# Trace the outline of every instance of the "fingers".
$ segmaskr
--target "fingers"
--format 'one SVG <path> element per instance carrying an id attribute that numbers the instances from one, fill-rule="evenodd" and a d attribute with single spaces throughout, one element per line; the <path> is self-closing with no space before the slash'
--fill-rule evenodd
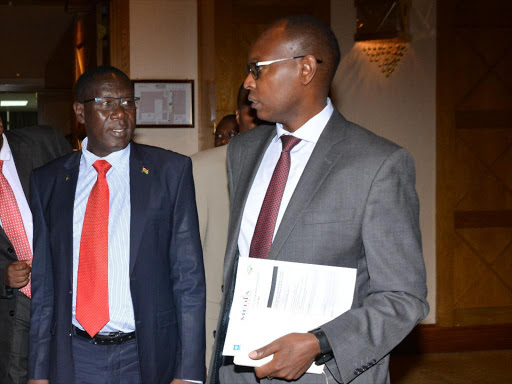
<path id="1" fill-rule="evenodd" d="M 279 346 L 278 345 L 279 339 L 278 339 L 267 345 L 251 352 L 249 353 L 249 357 L 254 360 L 259 360 L 273 354 L 278 350 L 279 350 Z"/>
<path id="2" fill-rule="evenodd" d="M 270 377 L 288 380 L 295 380 L 301 377 L 312 364 L 319 348 L 318 343 L 314 335 L 294 333 L 282 337 L 263 347 L 252 352 L 248 355 L 253 358 L 259 359 L 273 354 L 273 359 L 268 363 L 255 368 L 255 373 L 258 378 Z"/>
<path id="3" fill-rule="evenodd" d="M 26 269 L 30 269 L 30 265 L 26 262 L 28 261 L 16 261 L 18 262 L 11 263 L 7 268 L 7 269 L 11 269 L 14 271 L 21 271 Z"/>
<path id="4" fill-rule="evenodd" d="M 5 284 L 12 288 L 21 288 L 27 285 L 29 281 L 30 277 L 31 268 L 29 264 L 25 261 L 18 261 L 7 266 L 5 274 Z"/>

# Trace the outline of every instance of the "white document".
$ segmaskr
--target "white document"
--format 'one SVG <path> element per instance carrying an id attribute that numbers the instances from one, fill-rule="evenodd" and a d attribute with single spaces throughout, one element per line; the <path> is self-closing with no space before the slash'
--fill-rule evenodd
<path id="1" fill-rule="evenodd" d="M 223 354 L 227 356 L 234 356 L 234 364 L 254 367 L 264 365 L 271 360 L 273 355 L 261 360 L 253 360 L 247 356 L 252 351 L 266 345 L 280 337 L 293 332 L 303 333 L 316 328 L 337 317 L 351 308 L 355 286 L 356 269 L 251 258 L 239 258 L 233 300 Z M 307 373 L 321 373 L 324 366 L 317 366 L 313 363 Z"/>

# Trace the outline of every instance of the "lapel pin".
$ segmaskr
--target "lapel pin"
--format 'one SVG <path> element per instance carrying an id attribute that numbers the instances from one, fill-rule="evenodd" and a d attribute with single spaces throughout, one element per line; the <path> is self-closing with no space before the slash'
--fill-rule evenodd
<path id="1" fill-rule="evenodd" d="M 65 181 L 68 181 L 69 179 L 69 175 L 66 175 L 65 177 Z"/>
<path id="2" fill-rule="evenodd" d="M 142 173 L 146 174 L 147 176 L 149 174 L 149 170 L 147 168 L 143 167 L 142 168 Z"/>

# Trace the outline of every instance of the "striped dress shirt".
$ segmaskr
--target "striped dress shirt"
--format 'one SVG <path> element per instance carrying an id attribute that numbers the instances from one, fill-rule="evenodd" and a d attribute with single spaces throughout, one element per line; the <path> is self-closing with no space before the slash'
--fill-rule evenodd
<path id="1" fill-rule="evenodd" d="M 130 144 L 123 150 L 114 152 L 105 157 L 100 158 L 87 150 L 87 137 L 82 144 L 82 153 L 74 203 L 73 226 L 73 294 L 72 317 L 73 326 L 84 329 L 76 319 L 76 293 L 81 235 L 87 202 L 91 191 L 97 179 L 97 173 L 92 164 L 99 159 L 108 161 L 112 166 L 107 175 L 107 180 L 109 187 L 108 266 L 109 321 L 100 332 L 101 334 L 120 331 L 128 333 L 135 330 L 135 322 L 130 287 L 129 270 L 130 248 L 130 169 L 129 165 L 130 153 Z"/>

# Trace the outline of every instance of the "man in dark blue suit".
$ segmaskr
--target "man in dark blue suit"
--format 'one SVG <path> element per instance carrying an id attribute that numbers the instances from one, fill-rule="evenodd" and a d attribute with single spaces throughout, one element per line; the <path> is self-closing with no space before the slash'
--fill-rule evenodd
<path id="1" fill-rule="evenodd" d="M 205 342 L 204 328 L 205 290 L 204 274 L 190 159 L 169 151 L 132 142 L 137 102 L 131 81 L 124 73 L 113 67 L 99 67 L 84 73 L 77 82 L 74 109 L 79 122 L 85 124 L 87 135 L 81 150 L 51 163 L 33 173 L 31 183 L 32 206 L 34 213 L 34 259 L 32 271 L 32 300 L 29 348 L 29 383 L 107 383 L 139 384 L 204 382 L 205 378 L 204 354 Z"/>

